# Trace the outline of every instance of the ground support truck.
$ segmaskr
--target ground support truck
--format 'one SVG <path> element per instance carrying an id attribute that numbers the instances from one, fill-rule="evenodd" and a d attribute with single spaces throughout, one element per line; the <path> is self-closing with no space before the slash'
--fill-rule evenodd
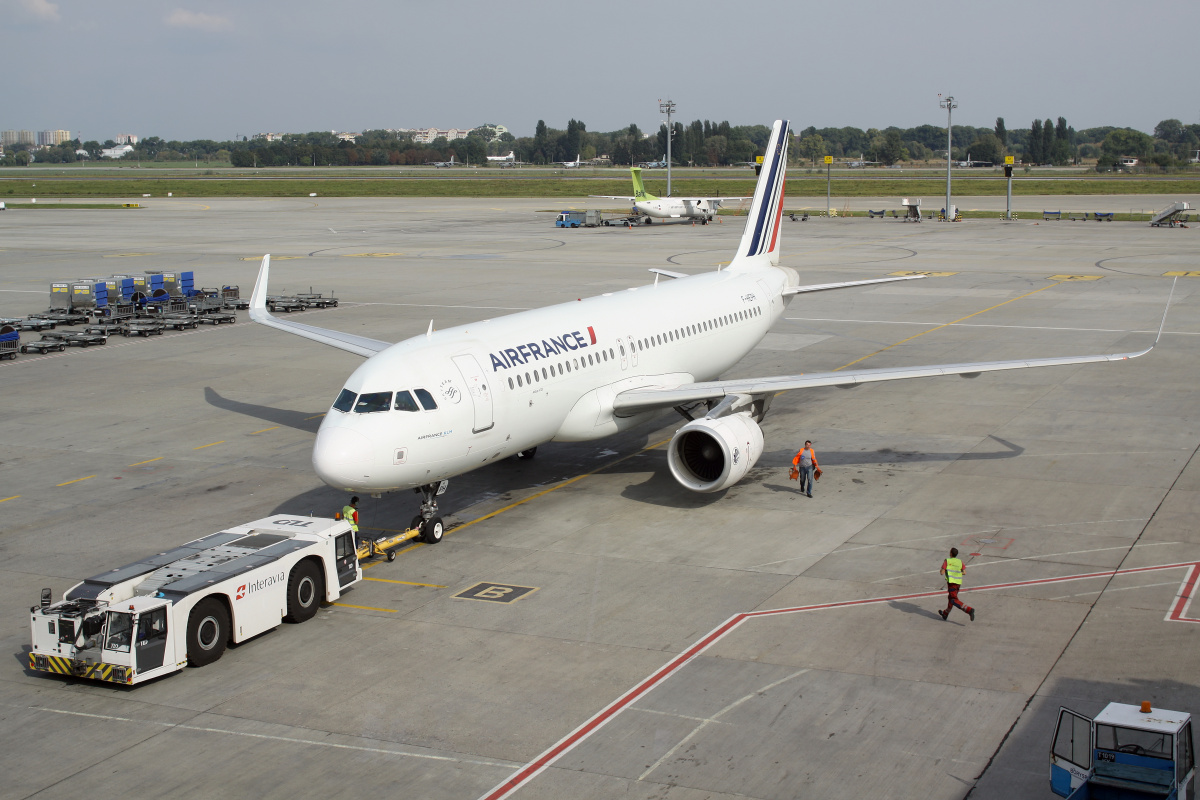
<path id="1" fill-rule="evenodd" d="M 1157 708 L 1147 701 L 1138 706 L 1111 702 L 1093 719 L 1061 706 L 1050 753 L 1050 782 L 1053 793 L 1070 800 L 1148 800 L 1153 797 L 1168 800 L 1195 800 L 1195 759 L 1190 713 Z"/>
<path id="2" fill-rule="evenodd" d="M 279 514 L 221 531 L 134 563 L 96 575 L 69 589 L 59 603 L 51 603 L 51 590 L 42 589 L 42 604 L 31 608 L 32 650 L 29 655 L 29 669 L 122 684 L 138 684 L 191 666 L 202 666 L 220 659 L 228 643 L 240 643 L 287 622 L 301 623 L 313 617 L 323 602 L 333 602 L 362 577 L 351 529 L 346 521 Z"/>

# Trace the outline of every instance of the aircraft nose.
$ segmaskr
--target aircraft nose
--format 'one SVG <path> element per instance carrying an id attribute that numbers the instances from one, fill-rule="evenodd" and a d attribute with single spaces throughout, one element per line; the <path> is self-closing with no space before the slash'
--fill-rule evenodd
<path id="1" fill-rule="evenodd" d="M 340 427 L 322 427 L 315 442 L 312 459 L 314 468 L 320 478 L 329 485 L 348 490 L 361 488 L 370 475 L 373 462 L 373 445 L 367 437 L 355 431 Z"/>

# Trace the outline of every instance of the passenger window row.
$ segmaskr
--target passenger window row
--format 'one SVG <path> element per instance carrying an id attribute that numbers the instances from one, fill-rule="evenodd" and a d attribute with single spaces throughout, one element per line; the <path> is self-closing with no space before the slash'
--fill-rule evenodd
<path id="1" fill-rule="evenodd" d="M 758 306 L 703 321 L 664 333 L 651 335 L 647 338 L 635 339 L 631 345 L 639 352 L 680 340 L 686 337 L 714 330 L 762 315 L 762 309 Z M 607 351 L 601 350 L 601 357 L 583 356 L 555 364 L 548 367 L 537 368 L 508 378 L 508 384 L 510 389 L 528 386 L 547 380 L 556 375 L 561 376 L 574 370 L 584 369 L 617 358 L 614 350 L 610 347 Z M 619 344 L 622 357 L 626 356 L 625 345 Z"/>
<path id="2" fill-rule="evenodd" d="M 348 389 L 343 389 L 333 405 L 333 409 L 346 413 L 370 413 L 386 411 L 392 408 L 401 411 L 416 412 L 421 410 L 432 411 L 437 409 L 437 404 L 430 392 L 422 388 L 410 390 L 403 390 L 394 393 L 394 407 L 393 405 L 393 392 L 377 392 L 358 395 Z"/>

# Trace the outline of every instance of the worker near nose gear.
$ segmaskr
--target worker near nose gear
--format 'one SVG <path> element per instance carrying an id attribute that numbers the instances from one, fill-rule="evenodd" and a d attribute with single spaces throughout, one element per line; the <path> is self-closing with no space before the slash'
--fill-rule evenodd
<path id="1" fill-rule="evenodd" d="M 350 500 L 349 504 L 343 507 L 342 512 L 342 518 L 349 523 L 355 539 L 356 548 L 362 544 L 363 540 L 359 536 L 359 516 L 357 506 L 359 500 L 359 496 L 353 496 Z"/>
<path id="2" fill-rule="evenodd" d="M 797 467 L 799 471 L 800 488 L 801 492 L 806 492 L 807 496 L 811 499 L 814 482 L 814 470 L 819 468 L 811 440 L 806 440 L 804 446 L 796 455 L 793 460 L 793 465 Z"/>
<path id="3" fill-rule="evenodd" d="M 952 547 L 948 558 L 943 561 L 939 574 L 946 576 L 948 595 L 948 603 L 946 609 L 938 611 L 939 615 L 946 621 L 952 608 L 956 607 L 967 613 L 973 622 L 975 618 L 975 610 L 969 606 L 965 606 L 958 598 L 965 572 L 965 566 L 958 557 L 958 549 Z"/>

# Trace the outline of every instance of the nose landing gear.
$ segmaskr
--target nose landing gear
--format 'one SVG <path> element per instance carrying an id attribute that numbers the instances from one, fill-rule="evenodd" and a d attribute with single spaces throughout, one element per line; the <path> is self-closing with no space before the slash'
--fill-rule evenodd
<path id="1" fill-rule="evenodd" d="M 410 525 L 410 529 L 421 529 L 423 541 L 429 544 L 436 544 L 442 540 L 444 533 L 444 524 L 438 513 L 438 504 L 436 498 L 445 492 L 448 487 L 448 480 L 444 480 L 437 483 L 428 484 L 415 488 L 413 491 L 422 495 L 422 501 L 420 507 L 420 513 L 414 517 Z"/>

